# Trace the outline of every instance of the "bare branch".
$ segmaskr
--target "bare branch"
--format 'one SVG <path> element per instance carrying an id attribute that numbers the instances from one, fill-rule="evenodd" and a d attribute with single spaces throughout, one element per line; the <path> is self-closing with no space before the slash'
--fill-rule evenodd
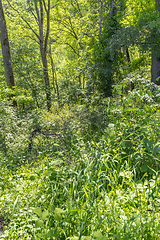
<path id="1" fill-rule="evenodd" d="M 31 12 L 35 19 L 38 25 L 38 19 L 32 10 Z"/>
<path id="2" fill-rule="evenodd" d="M 82 57 L 80 55 L 69 43 L 65 42 L 65 44 L 69 46 L 74 52 L 77 56 Z"/>
<path id="3" fill-rule="evenodd" d="M 41 54 L 43 54 L 43 8 L 42 2 L 38 3 L 40 4 L 40 8 L 39 23 L 39 27 L 40 41 L 40 49 L 42 52 Z"/>
<path id="4" fill-rule="evenodd" d="M 114 0 L 112 0 L 112 4 L 110 14 L 110 18 L 114 17 L 113 16 L 113 12 L 114 4 Z"/>
<path id="5" fill-rule="evenodd" d="M 14 11 L 18 13 L 18 14 L 21 18 L 28 26 L 30 30 L 34 33 L 39 40 L 40 40 L 40 37 L 38 35 L 31 26 L 25 18 L 21 15 L 19 11 L 12 6 L 9 1 L 10 0 L 7 0 L 7 2 L 9 5 Z"/>
<path id="6" fill-rule="evenodd" d="M 41 1 L 40 4 L 40 16 L 41 14 L 40 21 L 41 27 L 43 30 L 43 19 L 44 21 L 43 13 L 44 15 L 43 10 L 43 5 Z"/>
<path id="7" fill-rule="evenodd" d="M 74 36 L 78 42 L 78 40 L 78 37 L 75 31 L 74 30 L 70 16 L 69 15 L 69 20 L 72 32 L 73 32 Z M 82 46 L 80 42 L 79 41 L 78 43 L 80 47 L 82 50 Z"/>
<path id="8" fill-rule="evenodd" d="M 99 38 L 101 35 L 102 26 L 103 12 L 103 5 L 105 1 L 106 0 L 102 0 L 104 1 L 101 1 L 101 6 L 100 17 L 100 21 L 99 34 Z"/>
<path id="9" fill-rule="evenodd" d="M 48 5 L 47 18 L 47 29 L 45 39 L 44 50 L 46 51 L 47 50 L 47 46 L 49 34 L 50 26 L 50 0 L 48 0 Z"/>
<path id="10" fill-rule="evenodd" d="M 77 41 L 78 39 L 77 35 L 76 37 L 75 34 L 75 33 L 71 27 L 68 23 L 68 22 L 60 20 L 61 19 L 56 19 L 59 23 L 63 24 L 63 25 L 67 30 L 68 28 L 68 31 L 63 29 L 63 31 L 67 32 L 71 35 L 76 38 Z M 68 26 L 67 27 L 67 25 L 68 25 Z"/>
<path id="11" fill-rule="evenodd" d="M 48 11 L 46 5 L 45 0 L 43 0 L 43 1 L 44 8 L 47 14 Z"/>
<path id="12" fill-rule="evenodd" d="M 142 5 L 142 1 L 141 3 L 141 7 L 144 13 L 146 14 L 146 13 Z"/>
<path id="13" fill-rule="evenodd" d="M 31 39 L 37 43 L 39 44 L 39 41 L 38 41 L 30 36 L 31 35 L 25 35 L 24 37 L 30 38 Z"/>
<path id="14" fill-rule="evenodd" d="M 87 33 L 82 33 L 85 35 L 89 37 L 93 37 L 100 36 L 98 34 L 92 35 L 91 35 Z"/>
<path id="15" fill-rule="evenodd" d="M 77 7 L 77 9 L 75 6 L 73 2 L 73 0 L 71 0 L 71 3 L 73 7 L 77 10 L 81 18 L 82 17 L 84 16 L 82 14 L 78 3 L 77 0 L 75 0 Z"/>
<path id="16" fill-rule="evenodd" d="M 37 2 L 35 2 L 35 7 L 38 20 L 38 23 L 40 23 L 39 10 L 37 6 Z"/>
<path id="17" fill-rule="evenodd" d="M 78 9 L 79 12 L 81 17 L 83 17 L 83 16 L 80 9 L 79 5 L 77 0 L 75 0 L 77 5 Z"/>

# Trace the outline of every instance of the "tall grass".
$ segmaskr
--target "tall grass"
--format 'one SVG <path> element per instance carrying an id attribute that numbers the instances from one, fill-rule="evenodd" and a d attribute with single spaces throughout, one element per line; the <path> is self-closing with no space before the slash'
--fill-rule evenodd
<path id="1" fill-rule="evenodd" d="M 70 240 L 91 239 L 124 239 L 160 239 L 159 208 L 160 197 L 159 190 L 160 179 L 159 174 L 160 147 L 159 142 L 159 104 L 155 97 L 155 93 L 148 89 L 148 83 L 143 84 L 140 90 L 139 86 L 132 92 L 113 99 L 106 99 L 99 105 L 87 107 L 81 106 L 66 107 L 59 113 L 47 113 L 38 111 L 29 113 L 24 116 L 4 106 L 1 131 L 2 141 L 0 178 L 0 216 L 11 222 L 5 226 L 4 233 L 0 235 L 0 239 L 29 239 L 33 240 L 42 239 Z M 37 125 L 41 127 L 41 133 L 33 137 L 32 150 L 28 150 L 30 134 Z M 158 99 L 158 92 L 156 98 Z"/>

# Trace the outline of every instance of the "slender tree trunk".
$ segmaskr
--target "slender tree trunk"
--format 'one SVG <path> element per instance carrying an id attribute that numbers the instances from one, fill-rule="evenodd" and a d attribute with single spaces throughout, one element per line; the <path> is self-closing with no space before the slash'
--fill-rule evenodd
<path id="1" fill-rule="evenodd" d="M 114 0 L 112 0 L 112 4 L 110 14 L 110 18 L 114 17 L 113 16 L 113 12 L 114 6 L 115 3 Z"/>
<path id="2" fill-rule="evenodd" d="M 128 47 L 125 47 L 123 50 L 124 53 L 126 57 L 125 56 L 125 61 L 128 63 L 132 62 L 130 60 L 130 56 L 129 52 Z"/>
<path id="3" fill-rule="evenodd" d="M 151 72 L 151 81 L 156 84 L 159 85 L 160 85 L 160 55 L 159 50 L 157 55 L 157 51 L 153 50 L 152 51 L 152 57 Z M 159 11 L 160 13 L 160 0 L 155 0 L 155 10 Z M 156 46 L 159 48 L 160 48 L 160 46 Z M 160 39 L 160 36 L 159 37 Z"/>
<path id="4" fill-rule="evenodd" d="M 56 94 L 57 92 L 57 96 L 59 107 L 60 105 L 60 103 L 59 98 L 60 100 L 59 90 L 57 78 L 55 67 L 52 55 L 51 48 L 51 42 L 50 40 L 49 47 L 49 55 L 51 62 L 52 73 L 53 83 L 53 87 Z"/>
<path id="5" fill-rule="evenodd" d="M 156 53 L 155 56 L 153 52 L 152 54 L 152 58 L 151 73 L 151 81 L 156 84 L 159 85 L 160 85 L 160 58 L 156 56 Z M 158 78 L 158 82 L 157 80 Z"/>
<path id="6" fill-rule="evenodd" d="M 46 93 L 47 105 L 48 111 L 50 110 L 51 106 L 51 97 L 50 88 L 50 84 L 48 72 L 48 68 L 47 61 L 46 52 L 42 53 L 41 54 L 42 61 L 43 65 L 43 69 L 45 82 Z"/>
<path id="7" fill-rule="evenodd" d="M 50 0 L 48 0 L 48 10 L 45 3 L 43 0 L 39 1 L 40 11 L 39 10 L 37 4 L 38 6 L 38 2 L 35 3 L 35 7 L 38 21 L 39 29 L 39 38 L 40 50 L 43 67 L 44 76 L 46 92 L 47 105 L 48 111 L 50 110 L 51 106 L 51 99 L 50 84 L 48 72 L 47 55 L 47 47 L 49 34 L 50 26 Z M 43 24 L 44 22 L 44 9 L 47 15 L 47 22 L 45 38 L 44 35 Z"/>
<path id="8" fill-rule="evenodd" d="M 59 100 L 59 89 L 58 84 L 57 77 L 54 64 L 53 59 L 51 53 L 51 51 L 49 55 L 51 62 L 52 71 L 53 81 L 53 85 L 55 92 L 56 94 L 57 92 L 57 97 L 59 105 L 60 105 Z"/>
<path id="9" fill-rule="evenodd" d="M 8 35 L 6 22 L 4 13 L 2 3 L 2 1 L 0 0 L 0 33 L 1 43 L 3 59 L 5 72 L 5 75 L 7 86 L 12 88 L 13 87 L 15 86 L 15 81 L 13 71 L 11 56 L 10 49 L 9 40 Z M 13 99 L 13 106 L 16 107 L 17 107 L 17 103 L 16 100 Z M 12 98 L 13 98 L 13 95 L 9 96 Z"/>
<path id="10" fill-rule="evenodd" d="M 15 82 L 13 72 L 11 56 L 10 51 L 10 47 L 9 42 L 7 29 L 6 22 L 3 9 L 2 2 L 1 0 L 0 1 L 0 31 L 1 43 L 3 58 L 5 73 L 6 81 L 8 86 L 10 87 L 15 86 Z"/>
<path id="11" fill-rule="evenodd" d="M 102 28 L 103 12 L 103 5 L 105 1 L 106 0 L 102 0 L 104 1 L 101 1 L 101 7 L 100 16 L 100 20 L 99 33 L 99 38 L 101 36 Z"/>
<path id="12" fill-rule="evenodd" d="M 48 70 L 47 57 L 47 48 L 49 35 L 50 29 L 50 0 L 47 1 L 43 0 L 34 1 L 33 0 L 36 13 L 36 16 L 34 13 L 33 16 L 38 24 L 39 30 L 39 36 L 37 33 L 30 24 L 17 9 L 13 7 L 10 0 L 6 0 L 11 8 L 18 13 L 18 14 L 21 18 L 27 25 L 27 26 L 34 34 L 38 40 L 38 45 L 39 43 L 41 57 L 42 61 L 45 84 L 46 96 L 47 101 L 47 105 L 48 111 L 50 110 L 51 106 L 51 97 L 50 86 Z M 46 17 L 46 28 L 44 31 L 44 17 Z M 30 6 L 30 1 L 28 1 L 28 6 Z"/>

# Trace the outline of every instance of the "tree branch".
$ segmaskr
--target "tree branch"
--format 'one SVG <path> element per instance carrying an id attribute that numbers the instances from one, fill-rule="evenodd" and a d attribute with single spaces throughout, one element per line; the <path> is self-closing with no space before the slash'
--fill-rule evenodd
<path id="1" fill-rule="evenodd" d="M 101 1 L 101 6 L 100 17 L 100 21 L 99 34 L 99 38 L 101 35 L 102 26 L 103 12 L 103 5 L 105 1 L 106 0 L 102 0 L 104 1 Z"/>
<path id="2" fill-rule="evenodd" d="M 38 25 L 38 19 L 32 10 L 31 12 L 35 19 Z"/>
<path id="3" fill-rule="evenodd" d="M 141 7 L 144 13 L 146 14 L 146 13 L 142 5 L 142 1 L 141 3 Z"/>
<path id="4" fill-rule="evenodd" d="M 39 44 L 39 42 L 35 39 L 28 35 L 23 36 L 31 39 L 34 41 Z"/>
<path id="5" fill-rule="evenodd" d="M 110 14 L 110 18 L 114 17 L 113 16 L 113 12 L 114 4 L 114 0 L 112 0 L 112 4 Z"/>
<path id="6" fill-rule="evenodd" d="M 77 41 L 78 41 L 78 37 L 75 31 L 74 30 L 70 16 L 69 15 L 69 20 L 71 28 L 72 31 Z M 79 45 L 82 50 L 82 46 L 80 42 L 78 42 Z"/>
<path id="7" fill-rule="evenodd" d="M 47 14 L 48 11 L 46 7 L 45 1 L 43 0 L 43 1 L 44 8 Z"/>
<path id="8" fill-rule="evenodd" d="M 38 35 L 27 21 L 28 20 L 24 19 L 22 15 L 20 14 L 18 10 L 13 7 L 10 3 L 9 0 L 7 0 L 7 2 L 12 9 L 16 12 L 18 13 L 18 14 L 21 18 L 28 26 L 30 30 L 34 33 L 39 40 L 40 40 L 40 37 Z"/>
<path id="9" fill-rule="evenodd" d="M 65 42 L 65 44 L 69 46 L 74 52 L 77 56 L 82 57 L 80 55 L 69 43 Z"/>
<path id="10" fill-rule="evenodd" d="M 44 48 L 45 52 L 47 50 L 47 46 L 49 34 L 50 26 L 50 0 L 48 0 L 48 5 L 47 18 L 47 29 L 45 39 Z"/>

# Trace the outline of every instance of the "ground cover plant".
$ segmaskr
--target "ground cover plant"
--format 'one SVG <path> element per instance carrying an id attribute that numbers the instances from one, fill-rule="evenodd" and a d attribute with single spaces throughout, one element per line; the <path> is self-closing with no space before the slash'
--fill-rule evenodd
<path id="1" fill-rule="evenodd" d="M 0 239 L 9 240 L 25 239 L 32 240 L 74 240 L 96 239 L 151 240 L 160 239 L 160 205 L 159 177 L 160 145 L 160 43 L 160 7 L 159 0 L 136 0 L 102 1 L 78 0 L 74 1 L 68 0 L 0 0 L 0 37 L 1 41 L 0 58 Z"/>
<path id="2" fill-rule="evenodd" d="M 102 239 L 160 239 L 160 213 L 159 209 L 160 197 L 160 181 L 159 172 L 160 150 L 160 140 L 159 121 L 160 117 L 159 106 L 159 86 L 156 87 L 143 78 L 137 77 L 135 78 L 127 78 L 120 83 L 114 86 L 115 96 L 106 99 L 95 96 L 87 105 L 65 105 L 59 112 L 56 107 L 49 112 L 34 110 L 23 114 L 4 102 L 1 106 L 1 137 L 0 142 L 1 146 L 0 157 L 0 218 L 5 219 L 5 225 L 0 235 L 0 239 L 29 239 L 33 240 L 40 239 L 73 239 Z M 41 131 L 34 135 L 32 139 L 32 149 L 29 148 L 31 134 L 37 126 L 41 126 Z M 135 89 L 131 92 L 125 91 L 130 80 L 134 81 Z"/>

